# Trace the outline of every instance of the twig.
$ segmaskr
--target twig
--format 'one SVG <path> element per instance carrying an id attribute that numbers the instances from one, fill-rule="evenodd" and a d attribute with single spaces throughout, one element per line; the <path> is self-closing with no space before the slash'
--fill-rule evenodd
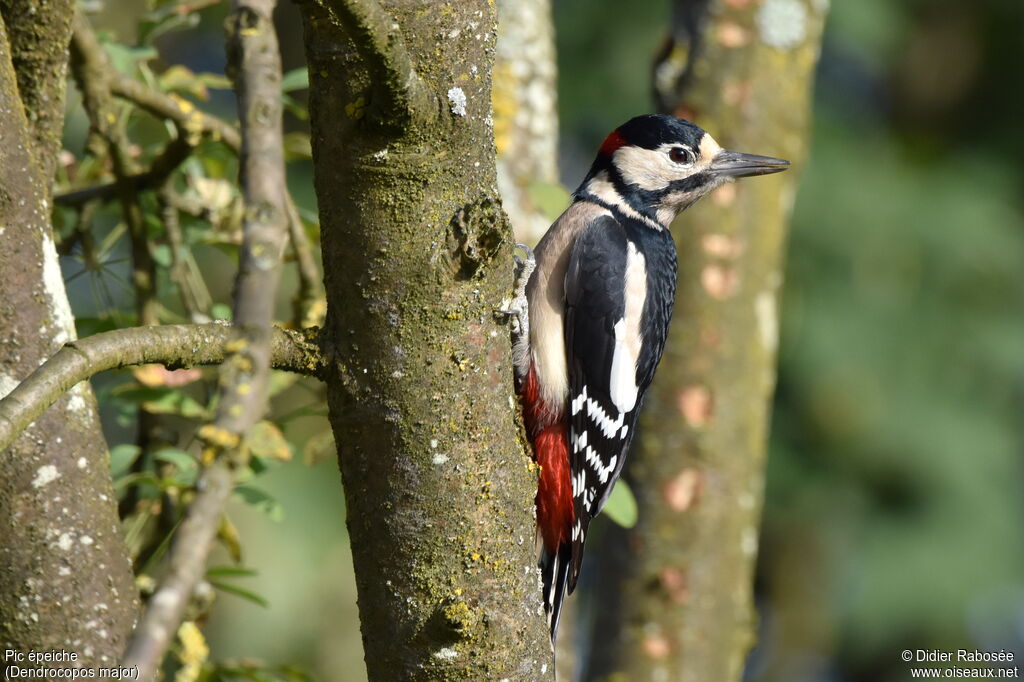
<path id="1" fill-rule="evenodd" d="M 299 278 L 299 287 L 294 304 L 293 318 L 300 328 L 316 327 L 323 323 L 326 310 L 325 292 L 320 270 L 313 254 L 313 249 L 308 239 L 301 219 L 293 202 L 289 196 L 286 205 L 290 238 L 297 266 Z"/>
<path id="2" fill-rule="evenodd" d="M 376 117 L 378 123 L 403 125 L 417 117 L 421 119 L 437 114 L 438 106 L 429 89 L 416 72 L 396 23 L 381 7 L 376 0 L 316 0 L 351 39 L 369 70 L 374 87 L 378 88 L 383 96 Z"/>
<path id="3" fill-rule="evenodd" d="M 234 319 L 228 357 L 221 364 L 217 418 L 198 432 L 204 443 L 203 459 L 207 464 L 197 483 L 197 493 L 170 551 L 168 570 L 131 637 L 122 661 L 123 667 L 137 667 L 140 679 L 153 679 L 203 570 L 225 504 L 233 487 L 235 467 L 244 465 L 247 457 L 242 438 L 265 411 L 271 358 L 274 303 L 281 270 L 281 258 L 288 235 L 287 194 L 283 152 L 280 54 L 272 20 L 274 0 L 235 0 L 227 25 L 229 74 L 233 77 L 238 98 L 242 133 L 241 176 L 245 206 L 240 267 L 235 286 Z"/>
<path id="4" fill-rule="evenodd" d="M 150 88 L 144 84 L 115 70 L 110 76 L 110 88 L 113 95 L 131 102 L 140 108 L 162 119 L 170 120 L 184 129 L 206 135 L 221 141 L 237 153 L 241 148 L 241 139 L 238 129 L 229 123 L 198 109 L 190 102 Z"/>
<path id="5" fill-rule="evenodd" d="M 175 194 L 172 181 L 167 181 L 159 191 L 157 196 L 166 235 L 171 254 L 170 278 L 177 287 L 184 307 L 191 322 L 196 323 L 209 322 L 208 314 L 212 300 L 201 275 L 195 273 L 191 267 L 191 255 L 186 248 L 179 218 L 179 209 L 174 200 Z"/>
<path id="6" fill-rule="evenodd" d="M 0 401 L 0 451 L 4 450 L 35 419 L 72 387 L 102 371 L 143 364 L 158 363 L 173 369 L 218 364 L 224 360 L 231 333 L 231 325 L 212 323 L 203 325 L 169 325 L 113 330 L 70 342 L 37 369 Z M 324 357 L 316 343 L 314 329 L 303 333 L 274 328 L 271 357 L 275 368 L 317 377 L 321 376 L 324 368 Z"/>
<path id="7" fill-rule="evenodd" d="M 95 200 L 106 202 L 116 197 L 123 183 L 128 183 L 135 193 L 159 187 L 189 156 L 195 146 L 185 137 L 180 135 L 168 143 L 152 163 L 149 170 L 125 177 L 120 183 L 117 181 L 73 191 L 55 196 L 54 201 L 57 205 L 76 206 Z"/>
<path id="8" fill-rule="evenodd" d="M 191 598 L 194 589 L 204 571 L 208 553 L 216 535 L 223 512 L 234 486 L 235 475 L 233 461 L 221 458 L 205 468 L 196 486 L 197 492 L 175 536 L 174 542 L 168 555 L 166 576 L 148 602 L 142 619 L 136 626 L 121 665 L 125 667 L 138 666 L 138 680 L 155 680 L 159 665 L 178 627 L 184 610 Z"/>

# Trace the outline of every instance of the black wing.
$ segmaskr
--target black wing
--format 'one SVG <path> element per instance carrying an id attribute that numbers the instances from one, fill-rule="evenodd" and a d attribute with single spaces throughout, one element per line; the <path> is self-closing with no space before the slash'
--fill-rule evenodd
<path id="1" fill-rule="evenodd" d="M 628 332 L 624 323 L 628 303 L 632 316 L 637 314 L 637 293 L 642 310 L 646 291 L 646 270 L 636 244 L 629 241 L 625 230 L 614 218 L 605 217 L 598 220 L 578 238 L 573 248 L 565 279 L 566 308 L 565 329 L 569 378 L 570 438 L 569 442 L 575 517 L 571 538 L 573 564 L 569 576 L 569 593 L 574 589 L 582 562 L 583 548 L 590 520 L 601 510 L 621 470 L 636 421 L 643 389 L 637 371 L 637 358 L 632 358 L 624 346 Z M 643 287 L 626 290 L 627 268 L 634 284 L 638 275 L 643 277 Z"/>

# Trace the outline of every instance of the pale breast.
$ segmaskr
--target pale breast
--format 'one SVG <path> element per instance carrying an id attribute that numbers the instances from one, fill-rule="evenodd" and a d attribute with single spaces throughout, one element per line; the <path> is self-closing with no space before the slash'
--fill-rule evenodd
<path id="1" fill-rule="evenodd" d="M 552 409 L 562 410 L 568 398 L 568 373 L 564 337 L 564 309 L 565 305 L 564 280 L 573 245 L 581 232 L 599 216 L 612 214 L 606 209 L 590 202 L 581 201 L 571 205 L 552 225 L 534 250 L 537 266 L 527 286 L 527 293 L 529 304 L 531 354 L 541 394 L 540 398 Z"/>

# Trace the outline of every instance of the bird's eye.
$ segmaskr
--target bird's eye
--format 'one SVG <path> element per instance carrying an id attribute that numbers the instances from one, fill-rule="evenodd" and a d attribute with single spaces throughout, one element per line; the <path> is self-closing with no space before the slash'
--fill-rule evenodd
<path id="1" fill-rule="evenodd" d="M 693 154 L 687 149 L 683 147 L 678 146 L 670 148 L 669 152 L 669 156 L 672 161 L 679 164 L 688 164 L 693 162 Z"/>

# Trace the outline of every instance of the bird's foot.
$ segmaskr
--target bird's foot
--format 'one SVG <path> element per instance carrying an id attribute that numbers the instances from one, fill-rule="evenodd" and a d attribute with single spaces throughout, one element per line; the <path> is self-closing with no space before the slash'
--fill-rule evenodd
<path id="1" fill-rule="evenodd" d="M 513 253 L 516 264 L 516 278 L 513 297 L 510 301 L 504 302 L 503 308 L 497 312 L 507 315 L 511 318 L 511 329 L 515 338 L 528 338 L 529 328 L 528 301 L 525 288 L 536 265 L 534 254 L 531 248 L 524 244 L 517 244 L 516 248 L 523 253 L 524 257 L 520 257 L 519 253 Z"/>

